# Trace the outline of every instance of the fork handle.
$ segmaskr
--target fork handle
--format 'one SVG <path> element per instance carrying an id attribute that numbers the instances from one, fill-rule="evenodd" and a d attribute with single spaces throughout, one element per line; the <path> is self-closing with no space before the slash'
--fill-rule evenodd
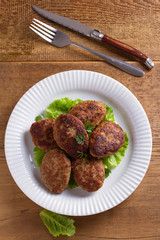
<path id="1" fill-rule="evenodd" d="M 133 65 L 120 60 L 106 55 L 98 52 L 86 47 L 81 45 L 74 42 L 72 42 L 71 45 L 73 45 L 85 50 L 99 57 L 112 65 L 113 65 L 118 68 L 132 75 L 139 77 L 144 75 L 144 72 L 139 68 Z"/>

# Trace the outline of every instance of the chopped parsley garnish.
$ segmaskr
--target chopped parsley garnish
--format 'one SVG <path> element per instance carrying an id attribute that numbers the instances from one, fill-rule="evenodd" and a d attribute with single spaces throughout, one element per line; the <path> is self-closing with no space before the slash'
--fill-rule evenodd
<path id="1" fill-rule="evenodd" d="M 90 120 L 87 120 L 84 124 L 84 126 L 86 130 L 86 132 L 88 133 L 89 137 L 90 135 L 94 129 L 94 127 L 91 123 L 90 125 Z"/>
<path id="2" fill-rule="evenodd" d="M 80 151 L 77 151 L 78 155 L 79 158 L 83 158 L 84 163 L 87 159 L 88 155 Z"/>
<path id="3" fill-rule="evenodd" d="M 85 136 L 83 133 L 82 134 L 78 134 L 75 138 L 77 143 L 81 145 L 83 145 L 84 144 Z"/>

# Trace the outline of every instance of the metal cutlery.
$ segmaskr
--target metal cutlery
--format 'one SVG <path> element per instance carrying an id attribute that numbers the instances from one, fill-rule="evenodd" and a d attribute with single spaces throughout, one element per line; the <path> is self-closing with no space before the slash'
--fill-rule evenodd
<path id="1" fill-rule="evenodd" d="M 93 50 L 87 47 L 81 45 L 77 43 L 71 41 L 68 35 L 40 21 L 34 18 L 30 27 L 30 29 L 34 31 L 36 33 L 41 37 L 51 44 L 57 47 L 64 47 L 69 45 L 73 45 L 83 49 L 101 58 L 110 64 L 128 73 L 139 77 L 144 75 L 144 72 L 139 68 L 135 66 L 120 60 L 103 54 Z"/>
<path id="2" fill-rule="evenodd" d="M 59 24 L 64 26 L 70 29 L 100 41 L 104 43 L 106 43 L 115 47 L 134 56 L 142 62 L 150 69 L 154 67 L 154 64 L 152 60 L 140 51 L 133 47 L 129 45 L 112 38 L 109 36 L 104 34 L 99 31 L 85 25 L 75 20 L 70 19 L 51 12 L 37 7 L 36 6 L 32 6 L 33 9 L 39 14 L 47 19 L 48 19 Z"/>

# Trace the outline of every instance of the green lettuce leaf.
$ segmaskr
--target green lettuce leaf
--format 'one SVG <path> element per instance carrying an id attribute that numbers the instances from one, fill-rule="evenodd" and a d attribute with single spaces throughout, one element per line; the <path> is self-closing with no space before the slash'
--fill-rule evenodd
<path id="1" fill-rule="evenodd" d="M 34 155 L 34 159 L 37 164 L 38 167 L 40 167 L 42 160 L 46 152 L 44 152 L 38 148 L 36 147 L 34 147 L 33 151 Z"/>
<path id="2" fill-rule="evenodd" d="M 113 109 L 107 105 L 106 104 L 106 109 L 107 113 L 105 118 L 104 121 L 111 121 L 115 122 L 114 116 Z"/>
<path id="3" fill-rule="evenodd" d="M 112 168 L 116 168 L 121 161 L 122 159 L 125 155 L 125 150 L 127 149 L 128 145 L 128 137 L 126 133 L 125 134 L 125 140 L 124 145 L 120 148 L 118 152 L 113 155 L 108 156 L 104 158 L 102 158 L 104 166 L 108 169 L 111 170 Z"/>
<path id="4" fill-rule="evenodd" d="M 68 186 L 71 190 L 72 189 L 78 187 L 78 186 L 75 181 L 73 175 L 72 170 L 71 172 L 70 178 Z"/>
<path id="5" fill-rule="evenodd" d="M 45 209 L 44 209 L 40 212 L 40 216 L 43 222 L 49 231 L 51 235 L 53 235 L 55 237 L 62 235 L 73 236 L 75 233 L 76 228 L 75 228 L 74 224 L 74 220 L 67 216 L 62 215 L 49 211 Z"/>
<path id="6" fill-rule="evenodd" d="M 47 109 L 46 110 L 46 114 L 47 112 L 46 118 L 51 118 L 56 119 L 60 114 L 64 114 L 69 112 L 72 106 L 73 106 L 79 103 L 80 102 L 81 102 L 83 101 L 79 99 L 73 100 L 66 97 L 67 98 L 64 98 L 58 99 L 51 103 Z"/>
<path id="7" fill-rule="evenodd" d="M 107 178 L 111 172 L 112 171 L 105 166 L 105 178 Z"/>
<path id="8" fill-rule="evenodd" d="M 45 118 L 46 117 L 42 114 L 38 115 L 35 119 L 35 121 L 38 121 Z"/>

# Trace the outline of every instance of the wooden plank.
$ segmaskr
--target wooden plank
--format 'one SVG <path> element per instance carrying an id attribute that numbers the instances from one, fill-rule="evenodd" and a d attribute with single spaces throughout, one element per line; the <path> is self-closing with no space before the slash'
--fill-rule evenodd
<path id="1" fill-rule="evenodd" d="M 28 28 L 33 18 L 35 17 L 53 26 L 54 26 L 68 34 L 72 40 L 101 52 L 123 59 L 127 59 L 133 60 L 134 58 L 117 50 L 112 47 L 106 46 L 101 44 L 95 40 L 92 40 L 84 36 L 69 30 L 51 22 L 45 20 L 32 10 L 31 5 L 34 4 L 40 7 L 64 16 L 69 17 L 82 22 L 96 29 L 98 29 L 112 37 L 127 43 L 140 50 L 154 60 L 160 60 L 160 51 L 156 51 L 160 48 L 159 36 L 160 16 L 160 2 L 151 0 L 126 0 L 120 1 L 94 0 L 90 1 L 86 0 L 80 1 L 75 0 L 61 1 L 54 0 L 52 1 L 47 0 L 43 1 L 33 2 L 28 1 L 28 3 L 22 0 L 10 0 L 8 1 L 1 1 L 0 6 L 0 24 L 1 28 L 0 35 L 0 61 L 68 61 L 72 60 L 77 61 L 83 61 L 98 60 L 98 58 L 73 46 L 66 47 L 62 49 L 53 47 L 39 37 Z"/>
<path id="2" fill-rule="evenodd" d="M 3 141 L 7 122 L 13 108 L 22 95 L 31 87 L 40 80 L 50 75 L 63 71 L 78 69 L 96 71 L 107 75 L 113 77 L 130 89 L 135 95 L 141 103 L 148 116 L 151 125 L 153 137 L 153 149 L 151 161 L 147 172 L 142 182 L 133 194 L 126 200 L 115 208 L 100 214 L 84 217 L 74 217 L 76 228 L 76 235 L 71 239 L 79 240 L 83 238 L 84 240 L 93 239 L 97 240 L 102 239 L 117 239 L 122 240 L 127 239 L 134 240 L 132 239 L 156 240 L 160 239 L 160 210 L 159 206 L 160 192 L 159 184 L 160 180 L 160 166 L 159 162 L 160 146 L 160 123 L 159 119 L 160 109 L 159 110 L 160 102 L 159 92 L 160 88 L 160 82 L 157 76 L 160 76 L 160 63 L 155 63 L 155 68 L 151 71 L 146 72 L 145 76 L 141 78 L 134 77 L 120 71 L 102 62 L 81 62 L 33 63 L 2 63 L 0 65 L 0 74 L 1 84 L 0 91 L 1 101 L 0 110 L 1 114 L 0 123 L 0 136 L 2 136 L 0 143 L 0 163 L 1 167 L 0 182 L 0 239 L 7 240 L 48 239 L 53 239 L 41 221 L 39 214 L 42 208 L 38 206 L 25 196 L 12 179 L 7 166 L 4 153 L 4 146 Z M 66 239 L 66 237 L 61 237 L 58 239 Z"/>

